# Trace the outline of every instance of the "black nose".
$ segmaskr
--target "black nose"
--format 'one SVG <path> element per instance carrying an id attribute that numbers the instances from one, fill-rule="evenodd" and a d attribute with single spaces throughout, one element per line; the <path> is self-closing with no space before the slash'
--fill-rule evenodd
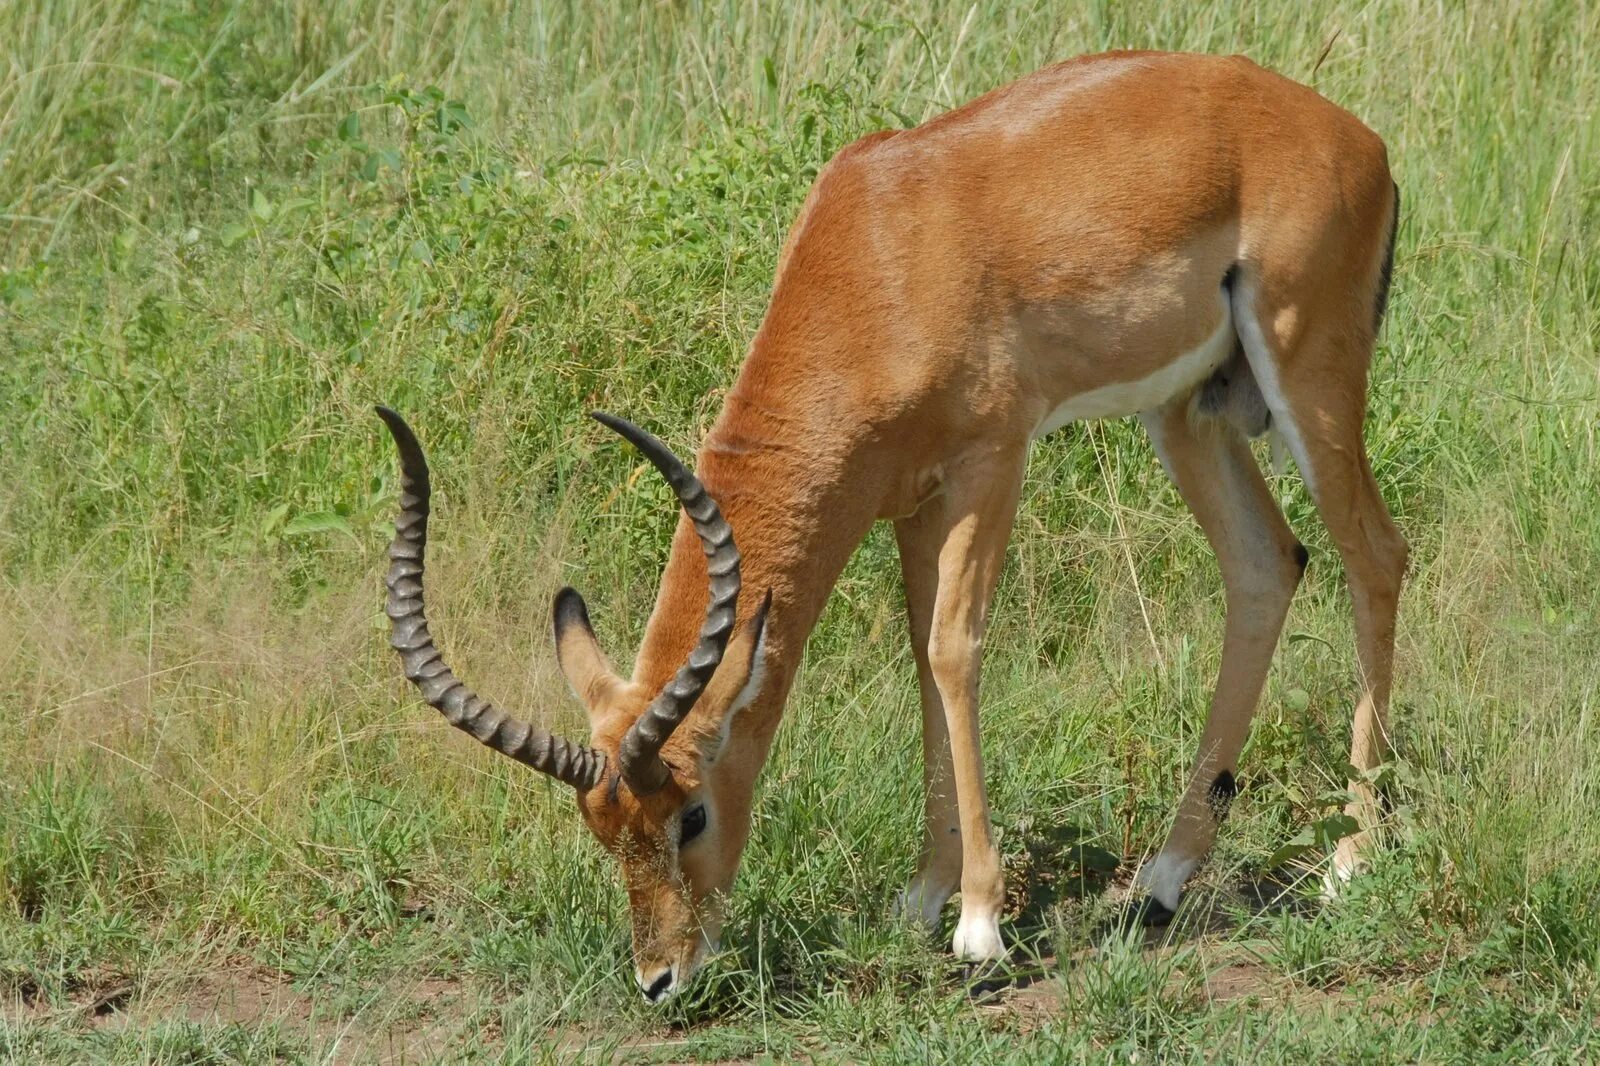
<path id="1" fill-rule="evenodd" d="M 649 1002 L 654 1003 L 666 994 L 673 982 L 673 971 L 669 968 L 661 973 L 643 992 Z"/>

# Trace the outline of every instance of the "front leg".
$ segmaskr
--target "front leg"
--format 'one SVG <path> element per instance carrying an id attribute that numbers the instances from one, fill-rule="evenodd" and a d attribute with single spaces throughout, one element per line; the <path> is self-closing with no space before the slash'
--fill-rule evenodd
<path id="1" fill-rule="evenodd" d="M 927 672 L 942 707 L 949 748 L 949 768 L 956 793 L 958 834 L 948 833 L 946 809 L 930 798 L 930 837 L 959 836 L 961 849 L 960 880 L 962 910 L 953 941 L 953 953 L 966 960 L 1000 959 L 1006 955 L 998 924 L 1004 901 L 1004 881 L 989 812 L 980 742 L 978 688 L 983 633 L 1017 505 L 1026 453 L 1026 444 L 970 455 L 948 469 L 943 493 L 901 525 L 901 547 L 914 540 L 914 551 L 936 553 L 936 589 L 926 645 Z M 931 860 L 943 852 L 939 844 L 932 844 L 925 870 L 932 870 Z M 932 707 L 925 695 L 925 715 Z M 925 739 L 932 733 L 925 720 Z"/>
<path id="2" fill-rule="evenodd" d="M 938 559 L 944 531 L 914 516 L 895 522 L 905 594 L 911 643 L 918 676 L 922 723 L 925 830 L 919 867 L 898 900 L 898 913 L 921 922 L 931 932 L 936 930 L 944 905 L 960 886 L 962 871 L 962 838 L 946 712 L 929 663 L 929 642 L 938 586 Z"/>

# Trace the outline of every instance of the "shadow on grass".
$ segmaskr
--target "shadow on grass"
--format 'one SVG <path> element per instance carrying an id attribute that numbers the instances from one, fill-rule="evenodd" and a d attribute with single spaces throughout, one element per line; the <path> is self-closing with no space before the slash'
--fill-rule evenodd
<path id="1" fill-rule="evenodd" d="M 1145 950 L 1163 949 L 1231 933 L 1264 916 L 1287 914 L 1310 918 L 1321 906 L 1299 890 L 1304 876 L 1288 870 L 1245 873 L 1223 886 L 1198 886 L 1185 893 L 1176 914 L 1150 898 L 1133 894 L 1130 870 L 1117 855 L 1093 843 L 1092 830 L 1071 824 L 1041 829 L 1023 826 L 1022 849 L 1007 860 L 1008 901 L 1014 947 L 1007 961 L 960 966 L 961 978 L 973 999 L 983 1001 L 1062 976 L 1070 963 L 1057 955 L 1061 907 L 1087 903 L 1099 916 L 1087 926 L 1087 944 L 1101 944 L 1109 937 L 1140 938 Z"/>
<path id="2" fill-rule="evenodd" d="M 980 1004 L 1065 977 L 1113 937 L 1147 952 L 1163 951 L 1209 937 L 1227 936 L 1266 915 L 1314 913 L 1318 906 L 1298 889 L 1300 878 L 1276 873 L 1231 878 L 1226 885 L 1198 885 L 1186 894 L 1177 914 L 1157 914 L 1130 890 L 1131 871 L 1120 856 L 1097 844 L 1092 827 L 1074 824 L 1045 827 L 1024 824 L 1013 826 L 1005 859 L 1007 939 L 1012 949 L 1007 959 L 991 964 L 962 964 L 948 955 L 950 911 L 943 932 L 933 937 L 907 936 L 907 929 L 874 907 L 830 914 L 798 928 L 778 912 L 746 913 L 731 940 L 738 946 L 700 974 L 691 992 L 652 1017 L 663 1030 L 680 1038 L 705 1034 L 709 1028 L 758 1013 L 797 1018 L 814 1009 L 820 999 L 842 995 L 855 1002 L 914 999 L 960 991 Z"/>

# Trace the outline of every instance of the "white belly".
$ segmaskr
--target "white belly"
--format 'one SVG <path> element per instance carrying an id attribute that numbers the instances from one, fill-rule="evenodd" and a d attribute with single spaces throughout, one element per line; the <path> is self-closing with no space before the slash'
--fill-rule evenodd
<path id="1" fill-rule="evenodd" d="M 1127 416 L 1155 408 L 1199 385 L 1232 354 L 1235 337 L 1229 304 L 1225 297 L 1222 301 L 1223 313 L 1219 328 L 1196 348 L 1178 355 L 1147 376 L 1139 379 L 1105 385 L 1070 396 L 1044 418 L 1032 434 L 1032 439 L 1037 439 L 1073 421 Z"/>

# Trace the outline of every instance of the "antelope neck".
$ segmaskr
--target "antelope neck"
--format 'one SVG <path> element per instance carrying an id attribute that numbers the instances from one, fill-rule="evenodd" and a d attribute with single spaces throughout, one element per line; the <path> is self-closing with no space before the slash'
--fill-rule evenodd
<path id="1" fill-rule="evenodd" d="M 750 712 L 759 717 L 777 716 L 803 647 L 843 566 L 872 524 L 871 503 L 845 491 L 847 463 L 823 450 L 790 441 L 770 432 L 769 425 L 752 425 L 750 406 L 732 398 L 696 457 L 697 474 L 731 526 L 742 561 L 738 625 L 747 624 L 769 590 L 773 601 L 767 618 L 764 662 L 766 683 Z M 634 673 L 634 682 L 655 692 L 670 679 L 694 645 L 707 602 L 706 559 L 690 522 L 681 514 L 655 605 L 643 638 Z"/>

